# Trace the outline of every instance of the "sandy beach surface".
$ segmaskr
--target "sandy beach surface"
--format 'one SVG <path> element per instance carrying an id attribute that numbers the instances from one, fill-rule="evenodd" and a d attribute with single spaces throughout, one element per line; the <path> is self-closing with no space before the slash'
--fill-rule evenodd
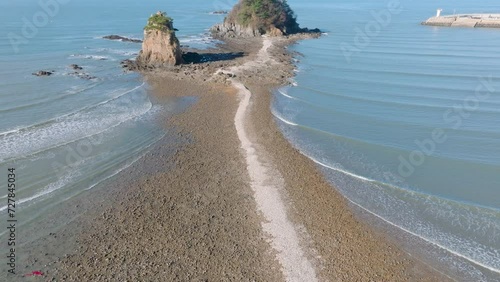
<path id="1" fill-rule="evenodd" d="M 243 52 L 244 56 L 231 60 L 176 67 L 167 71 L 157 71 L 143 75 L 151 88 L 151 97 L 157 103 L 171 99 L 189 99 L 196 101 L 187 110 L 172 117 L 159 120 L 174 138 L 167 142 L 161 142 L 144 157 L 118 176 L 80 197 L 67 203 L 69 210 L 78 215 L 72 222 L 39 242 L 37 248 L 51 251 L 38 260 L 27 261 L 26 269 L 43 268 L 45 281 L 447 281 L 451 279 L 425 263 L 416 259 L 356 216 L 347 202 L 325 179 L 312 161 L 305 157 L 286 140 L 276 125 L 270 107 L 273 89 L 286 83 L 293 74 L 292 54 L 285 47 L 301 38 L 258 38 L 234 42 L 230 41 L 213 52 Z M 86 207 L 83 214 L 76 204 Z M 61 237 L 66 243 L 61 246 Z"/>

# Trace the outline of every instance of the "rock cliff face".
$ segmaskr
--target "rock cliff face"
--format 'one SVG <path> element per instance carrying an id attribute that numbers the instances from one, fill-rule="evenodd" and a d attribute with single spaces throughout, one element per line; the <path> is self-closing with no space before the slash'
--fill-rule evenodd
<path id="1" fill-rule="evenodd" d="M 274 26 L 270 26 L 267 30 L 257 29 L 253 27 L 249 26 L 243 26 L 237 23 L 232 22 L 228 22 L 224 21 L 226 22 L 214 26 L 211 30 L 212 32 L 221 37 L 253 37 L 260 36 L 266 34 L 272 36 L 282 36 L 286 34 L 278 28 Z"/>
<path id="2" fill-rule="evenodd" d="M 260 36 L 264 33 L 254 28 L 249 26 L 243 26 L 235 22 L 225 21 L 223 23 L 215 25 L 211 28 L 211 32 L 221 37 L 253 37 Z"/>
<path id="3" fill-rule="evenodd" d="M 217 36 L 222 37 L 251 37 L 260 36 L 266 34 L 272 36 L 279 36 L 302 32 L 296 20 L 296 16 L 285 0 L 241 0 L 235 6 L 225 19 L 223 23 L 215 26 L 210 30 Z"/>
<path id="4" fill-rule="evenodd" d="M 146 68 L 154 68 L 171 66 L 181 64 L 182 62 L 182 53 L 179 42 L 175 34 L 175 30 L 173 27 L 173 22 L 171 18 L 167 17 L 165 13 L 159 12 L 149 18 L 148 24 L 144 29 L 144 40 L 142 44 L 142 49 L 137 58 L 136 62 L 139 67 Z"/>

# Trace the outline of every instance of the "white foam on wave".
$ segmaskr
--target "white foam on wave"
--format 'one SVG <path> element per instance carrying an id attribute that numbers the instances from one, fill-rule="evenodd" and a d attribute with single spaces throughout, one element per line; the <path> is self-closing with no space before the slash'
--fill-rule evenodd
<path id="1" fill-rule="evenodd" d="M 67 115 L 58 118 L 46 125 L 41 126 L 19 131 L 13 134 L 0 136 L 0 162 L 14 158 L 20 158 L 35 154 L 76 141 L 77 140 L 91 136 L 117 126 L 131 119 L 142 115 L 146 113 L 153 107 L 149 100 L 139 101 L 143 104 L 137 105 L 135 100 L 123 101 L 117 100 L 125 95 L 137 89 L 142 86 L 138 86 L 119 95 L 93 106 L 90 110 Z"/>
<path id="2" fill-rule="evenodd" d="M 135 56 L 139 54 L 137 51 L 121 50 L 117 50 L 111 49 L 110 52 L 116 54 L 123 56 L 127 56 L 127 57 L 131 56 Z"/>
<path id="3" fill-rule="evenodd" d="M 204 34 L 194 35 L 182 38 L 179 38 L 180 43 L 184 45 L 188 45 L 190 43 L 203 45 L 208 46 L 212 46 L 221 41 L 214 38 L 208 33 L 202 33 Z"/>
<path id="4" fill-rule="evenodd" d="M 365 177 L 361 176 L 335 166 L 329 165 L 318 160 L 308 155 L 302 151 L 301 152 L 302 154 L 310 159 L 317 164 L 318 164 L 326 168 L 334 170 L 350 176 L 358 179 L 363 181 L 375 183 L 379 183 L 379 181 Z"/>
<path id="5" fill-rule="evenodd" d="M 416 218 L 414 219 L 406 218 L 406 220 L 421 222 L 421 224 L 411 224 L 400 222 L 400 218 L 395 219 L 373 211 L 369 208 L 347 196 L 348 201 L 392 226 L 423 240 L 430 244 L 477 265 L 496 273 L 500 273 L 500 261 L 494 259 L 495 255 L 491 245 L 486 245 L 476 242 L 472 239 L 467 237 L 462 238 L 451 234 L 447 234 L 431 225 L 426 230 L 424 227 L 426 223 Z M 468 204 L 447 199 L 445 200 L 431 195 L 418 192 L 357 174 L 338 166 L 324 162 L 310 155 L 299 147 L 301 153 L 318 165 L 329 170 L 335 171 L 370 185 L 385 186 L 396 191 L 402 192 L 411 198 L 427 199 L 428 205 L 438 208 L 443 207 L 443 203 L 437 203 L 443 201 L 452 206 L 463 206 L 465 210 L 469 210 L 467 213 L 468 219 L 463 219 L 463 215 L 456 215 L 465 222 L 458 222 L 459 226 L 468 230 L 472 228 L 477 231 L 478 226 L 482 226 L 483 233 L 491 233 L 500 229 L 494 220 L 495 216 L 499 211 L 495 208 L 472 206 Z M 271 108 L 272 114 L 279 120 L 289 125 L 296 126 L 300 126 L 285 119 L 276 113 L 275 109 Z M 391 204 L 386 200 L 382 200 L 384 207 Z M 468 227 L 462 226 L 468 223 Z M 478 250 L 483 250 L 483 252 L 478 252 Z M 395 201 L 402 201 L 393 199 Z M 460 220 L 456 218 L 453 220 Z"/>
<path id="6" fill-rule="evenodd" d="M 72 95 L 78 94 L 93 88 L 99 85 L 100 83 L 93 81 L 92 85 L 71 86 L 70 89 L 65 90 L 62 94 L 57 96 L 55 95 L 50 95 L 50 96 L 32 103 L 19 105 L 14 107 L 5 109 L 1 109 L 0 112 L 13 111 L 26 108 L 44 104 Z M 31 126 L 24 126 L 20 127 L 12 128 L 0 133 L 0 136 L 13 132 L 17 131 L 23 128 L 29 127 Z"/>
<path id="7" fill-rule="evenodd" d="M 100 158 L 103 156 L 94 156 L 94 157 L 82 160 L 72 165 L 74 169 L 66 171 L 65 172 L 64 176 L 60 178 L 56 181 L 51 183 L 46 186 L 39 192 L 29 197 L 20 199 L 15 203 L 22 204 L 29 203 L 33 201 L 47 196 L 52 193 L 57 191 L 63 188 L 68 184 L 72 182 L 77 177 L 81 176 L 81 173 L 79 171 L 79 167 L 84 163 L 92 161 L 93 158 Z M 98 185 L 104 181 L 109 179 L 115 176 L 132 165 L 147 154 L 149 148 L 166 135 L 164 134 L 159 136 L 147 146 L 143 148 L 144 152 L 138 156 L 129 161 L 124 165 L 114 171 L 109 175 L 102 179 L 90 185 L 83 190 L 90 190 Z M 1 206 L 0 211 L 5 210 L 8 206 Z"/>
<path id="8" fill-rule="evenodd" d="M 5 135 L 7 135 L 18 132 L 24 128 L 22 127 L 16 127 L 12 129 L 10 129 L 8 130 L 0 133 L 0 136 Z"/>
<path id="9" fill-rule="evenodd" d="M 212 42 L 211 37 L 207 35 L 203 35 L 205 36 L 191 36 L 188 38 L 183 38 L 179 39 L 180 43 L 190 43 L 194 42 L 199 43 L 207 43 Z"/>
<path id="10" fill-rule="evenodd" d="M 72 95 L 77 94 L 89 89 L 89 88 L 91 88 L 86 85 L 78 85 L 74 86 L 71 86 L 70 89 L 65 90 L 64 94 L 68 94 Z"/>

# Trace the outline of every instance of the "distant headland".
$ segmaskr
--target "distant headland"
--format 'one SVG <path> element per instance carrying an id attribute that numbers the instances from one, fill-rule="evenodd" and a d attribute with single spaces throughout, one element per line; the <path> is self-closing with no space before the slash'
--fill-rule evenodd
<path id="1" fill-rule="evenodd" d="M 423 22 L 422 21 L 422 25 L 437 26 L 457 27 L 490 28 L 500 28 L 500 14 L 458 14 L 441 16 L 442 9 L 438 9 L 436 15 L 436 16 L 430 18 Z"/>
<path id="2" fill-rule="evenodd" d="M 214 35 L 222 38 L 233 37 L 252 37 L 264 35 L 275 36 L 281 36 L 300 33 L 322 33 L 319 29 L 300 28 L 295 14 L 286 1 L 272 0 L 240 0 L 228 14 L 225 18 L 223 23 L 214 26 L 211 30 Z"/>

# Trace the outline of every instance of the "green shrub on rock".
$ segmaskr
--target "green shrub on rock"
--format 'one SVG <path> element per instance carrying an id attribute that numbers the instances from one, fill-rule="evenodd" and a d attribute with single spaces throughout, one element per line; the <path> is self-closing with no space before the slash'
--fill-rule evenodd
<path id="1" fill-rule="evenodd" d="M 155 14 L 151 15 L 151 16 L 148 20 L 148 22 L 144 29 L 147 30 L 155 30 L 168 31 L 172 31 L 174 30 L 173 25 L 173 20 L 172 18 L 167 16 L 165 12 L 158 12 Z"/>

